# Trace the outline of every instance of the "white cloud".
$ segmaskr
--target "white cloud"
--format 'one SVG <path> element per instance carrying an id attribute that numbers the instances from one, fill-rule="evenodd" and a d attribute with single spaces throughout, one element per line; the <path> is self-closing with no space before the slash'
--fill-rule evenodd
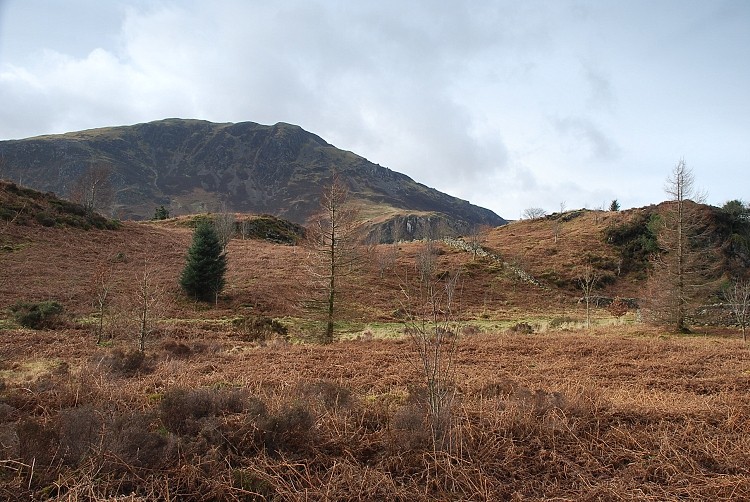
<path id="1" fill-rule="evenodd" d="M 160 119 L 175 116 L 215 121 L 295 122 L 339 147 L 353 151 L 434 187 L 490 207 L 512 219 L 528 206 L 555 207 L 563 198 L 571 208 L 617 198 L 625 205 L 641 205 L 662 199 L 661 182 L 675 160 L 684 155 L 699 174 L 708 164 L 726 174 L 711 179 L 732 178 L 747 168 L 750 107 L 750 70 L 742 62 L 750 58 L 749 7 L 735 1 L 718 4 L 672 2 L 581 3 L 574 1 L 379 2 L 366 4 L 331 0 L 266 2 L 219 0 L 214 2 L 118 0 L 106 3 L 78 0 L 62 5 L 34 0 L 11 0 L 0 21 L 0 139 Z M 735 184 L 717 184 L 717 197 L 734 198 Z M 35 24 L 39 12 L 66 22 Z"/>

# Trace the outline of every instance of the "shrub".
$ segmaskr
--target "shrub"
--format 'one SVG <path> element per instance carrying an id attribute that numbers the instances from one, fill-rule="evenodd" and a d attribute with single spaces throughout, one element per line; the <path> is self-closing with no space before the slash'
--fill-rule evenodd
<path id="1" fill-rule="evenodd" d="M 103 358 L 101 362 L 106 367 L 113 373 L 128 377 L 134 376 L 138 374 L 145 374 L 153 371 L 153 362 L 147 358 L 144 353 L 138 350 L 134 350 L 126 352 L 119 348 L 114 350 L 108 355 Z"/>
<path id="2" fill-rule="evenodd" d="M 299 404 L 283 408 L 276 413 L 267 417 L 261 425 L 263 444 L 267 452 L 274 454 L 281 451 L 298 452 L 304 451 L 310 447 L 310 433 L 315 423 L 313 415 L 308 409 Z"/>
<path id="3" fill-rule="evenodd" d="M 60 316 L 63 312 L 63 308 L 61 304 L 55 301 L 46 301 L 38 303 L 24 302 L 19 302 L 12 306 L 11 310 L 17 323 L 24 327 L 34 329 L 42 329 L 46 328 L 50 329 L 60 325 L 61 321 Z"/>
<path id="4" fill-rule="evenodd" d="M 163 343 L 162 348 L 171 354 L 175 357 L 180 358 L 188 358 L 193 352 L 191 348 L 182 342 L 178 342 L 173 340 L 170 340 Z"/>
<path id="5" fill-rule="evenodd" d="M 42 225 L 47 227 L 51 227 L 55 226 L 56 222 L 54 217 L 45 212 L 40 212 L 36 214 L 35 219 Z"/>
<path id="6" fill-rule="evenodd" d="M 109 462 L 104 470 L 109 470 L 119 473 L 132 472 L 134 468 L 143 468 L 154 469 L 163 468 L 171 463 L 176 457 L 176 450 L 174 442 L 167 436 L 152 430 L 152 416 L 148 413 L 136 411 L 115 416 L 106 427 L 106 436 L 103 442 L 104 449 L 112 454 L 106 457 Z"/>
<path id="7" fill-rule="evenodd" d="M 533 327 L 529 324 L 525 322 L 521 322 L 516 324 L 509 329 L 510 332 L 516 334 L 530 334 L 534 332 Z"/>
<path id="8" fill-rule="evenodd" d="M 29 417 L 22 419 L 18 425 L 17 432 L 19 444 L 19 451 L 23 462 L 29 465 L 33 464 L 46 467 L 51 466 L 57 457 L 56 453 L 59 446 L 59 438 L 52 425 L 36 418 Z"/>
<path id="9" fill-rule="evenodd" d="M 196 389 L 174 388 L 168 390 L 164 395 L 160 403 L 160 418 L 166 429 L 177 434 L 188 434 L 193 435 L 200 431 L 202 423 L 208 418 L 224 414 L 237 414 L 249 409 L 250 413 L 254 413 L 253 408 L 258 404 L 249 397 L 246 390 L 237 388 L 212 389 L 202 388 Z"/>
<path id="10" fill-rule="evenodd" d="M 160 418 L 167 430 L 179 434 L 193 434 L 199 430 L 198 420 L 215 415 L 217 407 L 211 391 L 206 389 L 192 389 L 176 388 L 166 391 L 160 404 Z"/>
<path id="11" fill-rule="evenodd" d="M 65 463 L 74 466 L 95 446 L 99 437 L 99 431 L 101 427 L 101 421 L 92 407 L 88 405 L 60 410 L 57 419 L 58 432 L 60 440 L 60 452 Z"/>
<path id="12" fill-rule="evenodd" d="M 288 339 L 288 330 L 286 326 L 277 320 L 263 316 L 256 316 L 254 317 L 244 317 L 233 320 L 233 325 L 240 330 L 243 340 L 250 342 L 261 341 L 267 341 L 276 336 L 280 337 L 284 339 Z"/>
<path id="13" fill-rule="evenodd" d="M 300 392 L 302 395 L 319 401 L 326 410 L 337 410 L 349 407 L 352 403 L 351 391 L 347 388 L 334 382 L 323 380 L 312 382 L 308 382 L 301 385 Z"/>

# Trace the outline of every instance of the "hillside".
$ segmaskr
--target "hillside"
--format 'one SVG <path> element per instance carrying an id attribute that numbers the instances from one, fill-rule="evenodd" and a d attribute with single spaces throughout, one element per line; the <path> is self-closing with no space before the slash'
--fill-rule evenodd
<path id="1" fill-rule="evenodd" d="M 159 205 L 167 206 L 173 215 L 218 211 L 223 206 L 233 212 L 275 215 L 297 223 L 304 223 L 317 208 L 322 186 L 329 181 L 334 169 L 343 177 L 374 227 L 382 227 L 379 234 L 385 240 L 405 240 L 422 237 L 439 230 L 460 233 L 479 225 L 498 226 L 506 222 L 494 213 L 420 184 L 406 176 L 375 164 L 353 153 L 337 149 L 319 137 L 297 126 L 281 123 L 269 126 L 249 122 L 220 124 L 196 120 L 168 119 L 149 123 L 0 142 L 0 158 L 4 161 L 3 176 L 38 190 L 54 192 L 69 197 L 75 183 L 89 166 L 104 166 L 112 170 L 111 180 L 116 194 L 110 211 L 120 219 L 149 219 Z"/>
<path id="2" fill-rule="evenodd" d="M 483 257 L 466 251 L 469 236 L 460 241 L 433 242 L 434 268 L 440 277 L 452 272 L 461 273 L 461 315 L 466 319 L 503 321 L 529 317 L 549 319 L 565 315 L 574 318 L 582 316 L 581 293 L 578 282 L 582 267 L 590 262 L 600 275 L 595 294 L 605 298 L 624 297 L 637 302 L 642 298 L 654 250 L 643 249 L 650 218 L 660 211 L 660 205 L 620 212 L 580 210 L 533 220 L 524 220 L 486 231 L 477 237 Z M 82 207 L 7 183 L 1 186 L 2 213 L 0 239 L 4 287 L 0 297 L 0 305 L 7 306 L 20 299 L 33 300 L 55 299 L 62 302 L 68 310 L 80 316 L 91 310 L 89 291 L 93 272 L 104 264 L 111 264 L 122 290 L 118 296 L 129 298 L 146 261 L 156 271 L 161 288 L 169 293 L 168 311 L 178 317 L 206 316 L 180 299 L 177 282 L 190 241 L 194 217 L 180 217 L 157 222 L 125 222 L 115 226 L 103 218 L 92 223 L 79 223 Z M 279 317 L 304 318 L 299 302 L 309 287 L 305 262 L 306 250 L 295 245 L 303 233 L 301 227 L 269 216 L 237 215 L 235 237 L 229 242 L 227 286 L 218 309 L 207 315 L 235 315 L 239 312 Z M 360 276 L 348 285 L 345 317 L 353 322 L 399 321 L 400 291 L 406 278 L 412 277 L 425 247 L 425 242 L 403 242 L 370 247 Z M 713 247 L 722 264 L 715 272 L 715 279 L 736 275 L 736 270 L 746 270 L 750 261 L 747 235 L 732 234 L 725 211 L 705 206 L 704 211 L 710 216 Z M 68 209 L 68 213 L 54 213 L 60 206 Z M 603 309 L 597 314 L 605 318 L 610 315 Z"/>
<path id="3" fill-rule="evenodd" d="M 336 344 L 313 344 L 315 320 L 299 301 L 309 292 L 305 248 L 276 240 L 277 232 L 294 238 L 295 227 L 265 216 L 235 215 L 239 221 L 257 222 L 254 238 L 234 237 L 228 245 L 227 287 L 216 304 L 195 303 L 176 287 L 195 220 L 207 214 L 156 221 L 101 224 L 83 219 L 84 207 L 5 182 L 0 187 L 0 498 L 7 500 L 103 500 L 126 499 L 203 500 L 349 500 L 745 500 L 750 498 L 750 362 L 746 345 L 732 327 L 700 327 L 700 336 L 679 336 L 641 322 L 633 311 L 618 320 L 603 308 L 595 308 L 593 328 L 582 328 L 583 311 L 575 281 L 581 263 L 594 261 L 609 278 L 598 294 L 639 298 L 647 275 L 648 226 L 660 206 L 620 212 L 572 211 L 532 221 L 515 222 L 477 236 L 482 248 L 474 256 L 470 238 L 427 242 L 370 245 L 366 265 L 342 292 L 342 315 L 336 325 Z M 435 445 L 430 427 L 429 381 L 421 365 L 424 359 L 408 333 L 404 308 L 421 293 L 409 287 L 426 261 L 438 282 L 459 271 L 456 333 L 446 333 L 437 348 L 456 347 L 450 356 L 449 443 Z M 20 302 L 58 302 L 65 310 L 45 329 L 21 328 L 9 308 Z M 142 277 L 147 277 L 156 329 L 149 333 L 144 352 L 134 351 Z M 730 264 L 746 258 L 726 243 L 727 222 L 718 208 L 702 208 L 712 219 L 715 248 Z M 105 341 L 96 343 L 96 292 L 103 272 L 110 271 Z"/>

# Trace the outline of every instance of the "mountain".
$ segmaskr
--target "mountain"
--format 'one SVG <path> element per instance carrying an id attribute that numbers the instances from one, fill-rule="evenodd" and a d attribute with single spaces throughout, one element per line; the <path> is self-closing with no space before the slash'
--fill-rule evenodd
<path id="1" fill-rule="evenodd" d="M 460 234 L 480 225 L 501 226 L 507 222 L 491 211 L 417 183 L 409 177 L 373 163 L 351 152 L 341 150 L 298 126 L 282 123 L 269 126 L 250 122 L 218 124 L 200 120 L 166 119 L 150 123 L 105 128 L 0 142 L 3 176 L 36 189 L 70 197 L 74 185 L 88 167 L 96 165 L 109 167 L 115 192 L 112 213 L 123 219 L 149 219 L 160 204 L 168 207 L 173 215 L 226 209 L 234 212 L 271 214 L 302 224 L 316 211 L 322 186 L 329 181 L 334 169 L 348 182 L 353 197 L 361 206 L 371 225 L 371 233 L 383 241 L 420 238 L 435 232 Z"/>

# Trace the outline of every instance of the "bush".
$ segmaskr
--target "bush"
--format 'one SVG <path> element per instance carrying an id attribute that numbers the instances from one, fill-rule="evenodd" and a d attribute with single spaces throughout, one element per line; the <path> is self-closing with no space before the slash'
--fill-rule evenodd
<path id="1" fill-rule="evenodd" d="M 128 377 L 134 376 L 138 374 L 145 374 L 153 371 L 153 362 L 147 359 L 144 353 L 137 350 L 126 352 L 118 348 L 112 351 L 112 353 L 102 359 L 102 364 L 106 367 L 113 373 Z"/>
<path id="2" fill-rule="evenodd" d="M 525 322 L 521 322 L 516 324 L 509 329 L 510 332 L 516 334 L 532 334 L 534 331 L 533 327 L 529 324 Z"/>
<path id="3" fill-rule="evenodd" d="M 162 424 L 171 432 L 183 435 L 194 435 L 201 430 L 202 423 L 208 418 L 227 414 L 238 414 L 250 409 L 252 414 L 255 403 L 245 389 L 234 388 L 212 389 L 202 388 L 196 389 L 174 388 L 166 391 L 160 403 L 160 416 Z"/>
<path id="4" fill-rule="evenodd" d="M 162 398 L 160 405 L 160 418 L 166 429 L 177 434 L 195 434 L 199 428 L 197 421 L 215 415 L 217 408 L 213 393 L 207 389 L 191 389 L 175 388 L 167 391 Z"/>
<path id="5" fill-rule="evenodd" d="M 277 320 L 268 317 L 260 316 L 255 317 L 244 317 L 233 320 L 233 325 L 240 330 L 243 340 L 248 342 L 267 341 L 276 336 L 280 337 L 284 339 L 288 339 L 288 331 L 287 327 Z"/>
<path id="6" fill-rule="evenodd" d="M 46 301 L 38 303 L 24 302 L 19 302 L 11 307 L 15 320 L 19 324 L 24 327 L 34 329 L 51 329 L 60 325 L 61 321 L 60 317 L 63 312 L 63 306 L 59 303 L 55 301 Z"/>
<path id="7" fill-rule="evenodd" d="M 36 214 L 35 219 L 42 225 L 47 227 L 51 227 L 55 226 L 56 222 L 54 217 L 45 212 L 40 212 Z"/>
<path id="8" fill-rule="evenodd" d="M 281 451 L 300 453 L 311 447 L 310 436 L 315 423 L 314 417 L 308 409 L 300 404 L 282 408 L 275 414 L 266 417 L 261 426 L 263 445 L 266 451 L 271 454 L 275 454 Z"/>

